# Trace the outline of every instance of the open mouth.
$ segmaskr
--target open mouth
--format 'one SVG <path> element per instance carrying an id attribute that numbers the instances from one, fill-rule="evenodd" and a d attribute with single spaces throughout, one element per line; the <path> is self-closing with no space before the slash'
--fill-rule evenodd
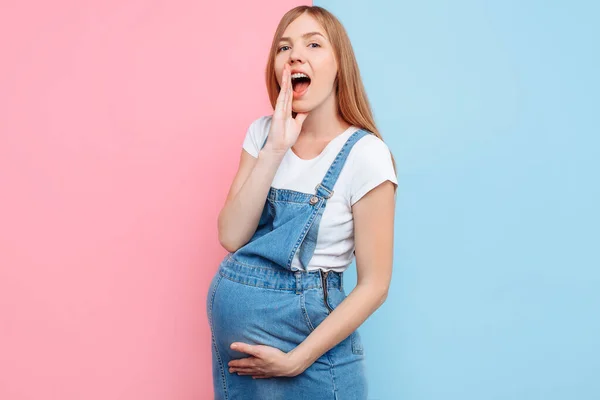
<path id="1" fill-rule="evenodd" d="M 293 74 L 296 76 L 292 76 L 292 84 L 294 95 L 294 97 L 299 97 L 306 93 L 307 90 L 310 85 L 311 81 L 310 77 L 303 74 Z"/>

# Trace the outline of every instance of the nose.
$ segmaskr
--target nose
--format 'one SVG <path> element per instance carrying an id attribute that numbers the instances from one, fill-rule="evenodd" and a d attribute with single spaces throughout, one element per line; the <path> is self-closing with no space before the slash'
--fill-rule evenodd
<path id="1" fill-rule="evenodd" d="M 290 64 L 292 64 L 296 61 L 303 62 L 304 57 L 302 53 L 302 49 L 301 46 L 294 46 L 289 53 L 289 60 Z"/>

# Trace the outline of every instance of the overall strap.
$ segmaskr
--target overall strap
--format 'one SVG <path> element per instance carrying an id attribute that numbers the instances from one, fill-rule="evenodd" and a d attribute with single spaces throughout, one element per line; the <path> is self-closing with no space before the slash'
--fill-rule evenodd
<path id="1" fill-rule="evenodd" d="M 339 152 L 330 166 L 323 179 L 315 188 L 317 196 L 321 196 L 327 199 L 333 195 L 333 188 L 352 148 L 357 141 L 370 133 L 367 131 L 359 129 L 350 136 Z M 317 212 L 315 218 L 310 226 L 302 243 L 298 251 L 299 260 L 304 269 L 306 270 L 314 254 L 316 247 L 320 221 L 327 203 L 325 200 Z"/>
<path id="2" fill-rule="evenodd" d="M 359 129 L 350 136 L 339 152 L 326 173 L 322 181 L 315 188 L 317 195 L 327 198 L 330 198 L 333 194 L 333 187 L 334 187 L 351 150 L 358 140 L 370 133 L 364 129 Z"/>
<path id="3" fill-rule="evenodd" d="M 351 135 L 343 146 L 330 166 L 323 179 L 315 188 L 317 195 L 327 198 L 331 197 L 333 193 L 333 188 L 335 185 L 348 156 L 352 148 L 357 141 L 363 137 L 369 134 L 369 132 L 362 129 L 359 129 Z M 261 147 L 261 150 L 265 145 L 268 138 L 268 133 Z"/>

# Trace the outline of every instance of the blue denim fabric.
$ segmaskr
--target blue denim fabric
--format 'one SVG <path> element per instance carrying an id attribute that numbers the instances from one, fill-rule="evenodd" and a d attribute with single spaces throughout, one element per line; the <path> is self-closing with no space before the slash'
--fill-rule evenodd
<path id="1" fill-rule="evenodd" d="M 319 223 L 326 205 L 352 146 L 369 132 L 359 129 L 345 143 L 313 194 L 283 189 L 270 188 L 256 232 L 246 245 L 225 257 L 211 282 L 206 307 L 212 335 L 213 380 L 215 399 L 284 400 L 309 399 L 363 400 L 367 398 L 367 386 L 364 361 L 364 353 L 358 329 L 323 355 L 302 373 L 294 377 L 279 377 L 260 379 L 229 372 L 228 361 L 250 356 L 230 349 L 230 344 L 236 341 L 273 346 L 287 353 L 299 345 L 346 297 L 343 285 L 343 273 L 331 271 L 305 271 L 315 251 Z M 291 263 L 297 251 L 304 270 L 291 269 Z"/>

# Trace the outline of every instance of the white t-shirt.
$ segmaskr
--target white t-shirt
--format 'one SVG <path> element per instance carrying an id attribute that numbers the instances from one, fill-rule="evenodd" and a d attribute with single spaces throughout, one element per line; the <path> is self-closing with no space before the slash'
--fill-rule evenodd
<path id="1" fill-rule="evenodd" d="M 309 270 L 321 269 L 342 272 L 352 263 L 354 256 L 354 226 L 351 206 L 369 191 L 387 180 L 398 184 L 395 174 L 389 149 L 385 142 L 372 134 L 368 134 L 356 142 L 351 150 L 334 187 L 334 194 L 328 200 L 320 222 L 315 252 L 307 268 Z M 315 193 L 315 186 L 320 183 L 337 155 L 350 136 L 360 128 L 352 126 L 328 143 L 324 150 L 315 158 L 308 160 L 301 159 L 290 149 L 285 154 L 274 178 L 271 187 L 292 190 L 311 194 Z M 256 158 L 270 129 L 272 115 L 259 117 L 249 125 L 243 144 L 243 149 Z M 297 252 L 291 266 L 303 269 L 299 261 Z"/>

